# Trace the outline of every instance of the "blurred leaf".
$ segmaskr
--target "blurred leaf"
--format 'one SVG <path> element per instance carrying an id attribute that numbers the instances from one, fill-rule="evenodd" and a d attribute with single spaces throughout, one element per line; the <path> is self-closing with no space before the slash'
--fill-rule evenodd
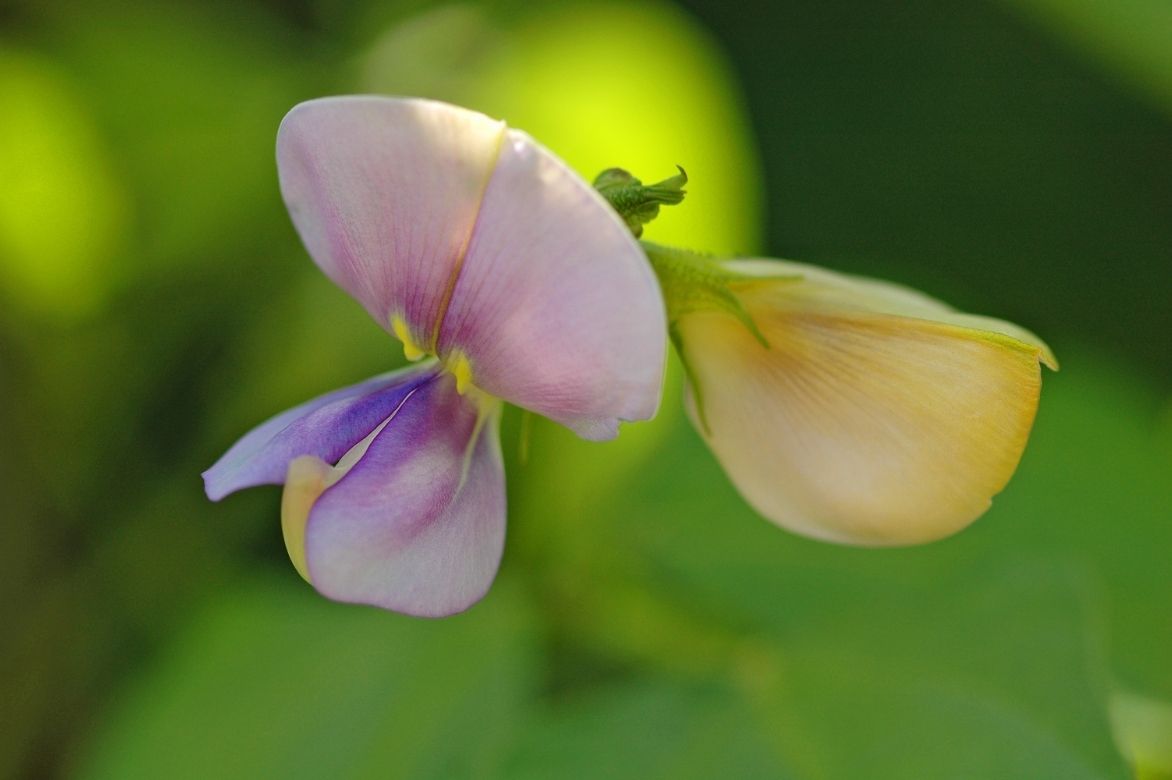
<path id="1" fill-rule="evenodd" d="M 99 139 L 94 122 L 72 85 L 52 64 L 9 48 L 0 50 L 0 105 L 4 108 L 0 127 L 0 279 L 0 285 L 20 309 L 30 309 L 38 313 L 70 318 L 91 313 L 111 288 L 111 257 L 120 243 L 127 215 L 127 195 L 113 173 L 108 155 Z"/>
<path id="2" fill-rule="evenodd" d="M 690 686 L 665 680 L 635 682 L 623 687 L 604 688 L 589 696 L 560 705 L 525 734 L 524 740 L 500 777 L 521 780 L 525 778 L 607 778 L 611 780 L 636 779 L 766 778 L 780 780 L 796 776 L 786 771 L 759 730 L 752 710 L 729 689 L 716 685 Z"/>
<path id="3" fill-rule="evenodd" d="M 1117 739 L 1124 751 L 1138 768 L 1140 780 L 1166 780 L 1172 777 L 1172 707 L 1169 703 L 1121 691 L 1112 698 L 1111 713 Z"/>
<path id="4" fill-rule="evenodd" d="M 823 625 L 784 639 L 775 703 L 781 724 L 789 724 L 799 732 L 787 741 L 800 766 L 819 769 L 807 775 L 834 778 L 1006 778 L 1067 780 L 1130 777 L 1111 739 L 1105 708 L 1105 669 L 1088 630 L 1085 589 L 1076 574 L 1033 562 L 998 572 L 982 567 L 985 586 L 970 571 L 952 584 L 936 583 L 918 598 L 863 602 L 854 614 L 829 616 Z"/>
<path id="5" fill-rule="evenodd" d="M 1172 111 L 1172 26 L 1172 4 L 1165 0 L 1002 0 L 1008 5 L 1018 10 L 1088 53 L 1119 73 L 1124 79 L 1168 111 Z"/>
<path id="6" fill-rule="evenodd" d="M 79 730 L 86 724 L 87 704 L 110 666 L 117 662 L 113 648 L 118 638 L 116 627 L 106 620 L 102 588 L 91 581 L 81 584 L 76 577 L 45 578 L 34 586 L 5 592 L 4 615 L 5 632 L 0 637 L 0 690 L 5 691 L 0 703 L 0 777 L 10 778 L 43 776 L 46 759 L 57 761 L 69 752 Z M 5 515 L 6 521 L 27 522 L 40 519 L 23 514 Z"/>
<path id="7" fill-rule="evenodd" d="M 868 778 L 987 778 L 1031 780 L 1120 780 L 1130 776 L 1113 743 L 1107 722 L 1102 659 L 1088 636 L 1085 587 L 1077 571 L 1036 564 L 982 570 L 983 585 L 967 572 L 911 599 L 877 595 L 851 609 L 826 614 L 797 632 L 776 632 L 772 627 L 730 646 L 695 683 L 637 680 L 601 688 L 559 703 L 529 731 L 502 777 L 796 777 L 825 780 Z M 666 642 L 687 641 L 690 637 L 670 636 Z"/>
<path id="8" fill-rule="evenodd" d="M 1040 412 L 1027 455 L 1010 488 L 998 499 L 988 517 L 973 527 L 973 538 L 993 549 L 1026 548 L 1076 556 L 1092 565 L 1104 583 L 1109 600 L 1109 631 L 1114 669 L 1125 687 L 1172 700 L 1172 600 L 1166 597 L 1172 593 L 1172 449 L 1157 423 L 1161 398 L 1154 386 L 1121 366 L 1087 355 L 1072 353 L 1064 356 L 1063 370 L 1044 387 Z"/>
<path id="9" fill-rule="evenodd" d="M 562 585 L 575 591 L 591 588 L 591 581 L 577 577 L 580 569 L 603 564 L 616 540 L 605 533 L 606 526 L 594 522 L 595 513 L 632 489 L 632 475 L 639 473 L 650 459 L 657 456 L 680 419 L 668 412 L 649 422 L 622 425 L 617 440 L 605 442 L 585 441 L 564 427 L 532 414 L 527 422 L 506 426 L 502 434 L 506 442 L 525 440 L 526 458 L 514 458 L 509 464 L 511 514 L 516 531 L 510 543 L 534 557 L 533 567 L 569 575 Z M 680 403 L 680 372 L 673 363 L 668 372 L 662 406 L 671 409 Z"/>
<path id="10" fill-rule="evenodd" d="M 118 155 L 121 171 L 137 196 L 136 207 L 141 251 L 125 256 L 124 261 L 142 263 L 135 272 L 157 272 L 161 262 L 231 262 L 221 248 L 235 242 L 236 250 L 271 234 L 274 224 L 287 231 L 278 194 L 274 166 L 275 135 L 281 117 L 301 97 L 315 96 L 299 83 L 312 63 L 311 50 L 290 28 L 256 4 L 215 2 L 156 5 L 123 0 L 112 0 L 97 7 L 81 2 L 62 2 L 49 8 L 47 44 L 91 96 L 91 106 Z"/>
<path id="11" fill-rule="evenodd" d="M 536 662 L 530 618 L 512 590 L 502 585 L 470 613 L 442 621 L 420 621 L 367 608 L 349 607 L 325 601 L 309 590 L 263 585 L 225 594 L 201 614 L 119 704 L 100 732 L 80 777 L 253 778 L 477 777 L 498 762 L 532 688 Z"/>

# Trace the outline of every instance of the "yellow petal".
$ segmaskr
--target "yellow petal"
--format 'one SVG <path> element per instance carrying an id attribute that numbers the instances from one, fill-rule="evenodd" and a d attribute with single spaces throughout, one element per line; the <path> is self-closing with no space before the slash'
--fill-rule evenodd
<path id="1" fill-rule="evenodd" d="M 957 313 L 928 297 L 887 283 L 850 278 L 792 263 L 746 261 L 737 270 L 771 275 L 801 273 L 801 281 L 752 281 L 738 294 L 770 345 L 765 348 L 737 319 L 718 311 L 689 313 L 678 324 L 685 354 L 700 388 L 709 429 L 703 435 L 738 489 L 759 512 L 785 528 L 820 539 L 852 544 L 887 545 L 925 542 L 957 532 L 982 514 L 1016 469 L 1035 415 L 1040 389 L 1040 360 L 1052 362 L 1050 351 L 1033 335 L 1006 322 Z"/>
<path id="2" fill-rule="evenodd" d="M 305 531 L 310 510 L 325 489 L 334 482 L 334 468 L 317 457 L 306 455 L 294 459 L 289 465 L 281 505 L 282 530 L 287 550 L 294 567 L 306 581 L 310 581 L 306 560 L 305 543 Z"/>

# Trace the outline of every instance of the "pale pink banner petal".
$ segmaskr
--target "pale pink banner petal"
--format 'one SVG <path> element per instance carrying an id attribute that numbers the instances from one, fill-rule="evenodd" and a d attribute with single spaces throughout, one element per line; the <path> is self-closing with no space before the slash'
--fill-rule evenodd
<path id="1" fill-rule="evenodd" d="M 524 133 L 510 129 L 491 180 L 440 332 L 439 351 L 441 358 L 459 352 L 468 359 L 473 383 L 490 393 L 559 422 L 592 440 L 614 437 L 619 420 L 645 420 L 655 415 L 660 395 L 666 347 L 665 317 L 659 287 L 642 251 L 619 217 L 588 184 Z"/>
<path id="2" fill-rule="evenodd" d="M 471 232 L 503 138 L 504 125 L 478 113 L 434 101 L 369 97 L 334 97 L 301 103 L 286 116 L 278 133 L 277 156 L 281 190 L 296 227 L 313 259 L 333 281 L 362 303 L 379 324 L 390 331 L 392 317 L 403 317 L 417 343 L 429 347 Z"/>

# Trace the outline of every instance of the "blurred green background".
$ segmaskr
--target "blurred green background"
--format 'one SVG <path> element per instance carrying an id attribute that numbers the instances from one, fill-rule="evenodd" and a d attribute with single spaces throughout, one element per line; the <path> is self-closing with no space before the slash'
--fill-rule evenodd
<path id="1" fill-rule="evenodd" d="M 11 0 L 0 5 L 0 400 L 0 776 L 108 778 L 1086 778 L 1172 778 L 1172 4 L 1164 0 L 1045 0 L 571 3 L 268 0 L 154 3 Z M 648 227 L 647 238 L 710 251 L 779 255 L 904 282 L 974 311 L 1015 320 L 1044 335 L 1064 364 L 1046 378 L 1037 426 L 1019 472 L 985 518 L 957 537 L 913 550 L 856 550 L 806 541 L 776 529 L 746 508 L 683 418 L 675 366 L 659 419 L 596 445 L 539 421 L 522 463 L 516 414 L 506 417 L 511 534 L 499 579 L 487 599 L 466 614 L 437 623 L 322 601 L 295 574 L 280 539 L 277 489 L 258 489 L 209 504 L 198 475 L 250 426 L 292 404 L 399 364 L 400 349 L 306 258 L 280 202 L 273 159 L 274 132 L 285 111 L 301 99 L 353 91 L 427 95 L 482 109 L 532 133 L 587 176 L 615 164 L 656 180 L 683 163 L 692 178 L 688 201 Z"/>

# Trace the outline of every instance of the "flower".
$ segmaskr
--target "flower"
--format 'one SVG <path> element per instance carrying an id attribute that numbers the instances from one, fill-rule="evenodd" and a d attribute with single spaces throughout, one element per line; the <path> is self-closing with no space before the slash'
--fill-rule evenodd
<path id="1" fill-rule="evenodd" d="M 204 474 L 206 492 L 213 501 L 247 486 L 284 483 L 282 525 L 289 554 L 298 572 L 331 599 L 370 604 L 415 615 L 438 616 L 462 611 L 483 596 L 494 579 L 503 549 L 506 509 L 498 426 L 503 400 L 546 416 L 592 440 L 614 437 L 620 420 L 647 420 L 658 407 L 666 343 L 662 298 L 646 258 L 622 220 L 593 189 L 529 136 L 478 113 L 429 100 L 339 96 L 299 104 L 285 118 L 278 133 L 277 156 L 282 193 L 304 245 L 323 272 L 362 304 L 377 322 L 402 341 L 406 356 L 419 364 L 328 394 L 270 419 L 242 438 Z"/>
<path id="2" fill-rule="evenodd" d="M 806 265 L 775 260 L 721 260 L 645 244 L 665 290 L 673 341 L 687 369 L 691 420 L 740 492 L 757 511 L 783 528 L 818 539 L 859 545 L 893 545 L 926 542 L 957 532 L 981 515 L 1016 470 L 1034 419 L 1040 394 L 1040 363 L 1058 369 L 1052 351 L 1034 334 L 1002 320 L 960 313 L 921 293 L 887 282 L 838 274 Z"/>

